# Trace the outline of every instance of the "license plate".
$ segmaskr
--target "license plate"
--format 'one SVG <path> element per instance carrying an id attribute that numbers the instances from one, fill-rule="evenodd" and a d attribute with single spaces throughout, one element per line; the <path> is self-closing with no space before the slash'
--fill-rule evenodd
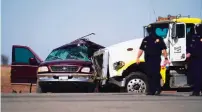
<path id="1" fill-rule="evenodd" d="M 59 77 L 59 80 L 68 80 L 68 77 Z"/>

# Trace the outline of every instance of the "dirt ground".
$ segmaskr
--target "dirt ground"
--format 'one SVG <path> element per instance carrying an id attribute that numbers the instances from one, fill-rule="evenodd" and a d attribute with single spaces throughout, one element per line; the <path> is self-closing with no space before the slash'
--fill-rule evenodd
<path id="1" fill-rule="evenodd" d="M 10 80 L 10 66 L 1 66 L 1 81 L 0 79 L 1 83 L 1 93 L 11 93 L 16 91 L 18 94 L 21 90 L 21 93 L 29 93 L 30 91 L 30 85 L 11 85 Z M 35 85 L 33 85 L 31 93 L 32 91 L 32 93 L 35 92 L 36 88 Z"/>

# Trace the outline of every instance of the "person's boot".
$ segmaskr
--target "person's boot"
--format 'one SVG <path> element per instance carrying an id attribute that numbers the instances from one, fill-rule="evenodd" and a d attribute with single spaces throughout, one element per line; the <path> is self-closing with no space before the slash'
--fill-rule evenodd
<path id="1" fill-rule="evenodd" d="M 150 91 L 145 94 L 147 95 L 155 95 L 155 92 Z"/>
<path id="2" fill-rule="evenodd" d="M 189 96 L 200 96 L 200 92 L 191 92 L 193 93 Z"/>
<path id="3" fill-rule="evenodd" d="M 155 93 L 148 92 L 148 93 L 145 94 L 147 95 L 155 95 Z"/>
<path id="4" fill-rule="evenodd" d="M 162 91 L 161 89 L 159 90 L 157 90 L 155 94 L 156 95 L 160 95 Z"/>

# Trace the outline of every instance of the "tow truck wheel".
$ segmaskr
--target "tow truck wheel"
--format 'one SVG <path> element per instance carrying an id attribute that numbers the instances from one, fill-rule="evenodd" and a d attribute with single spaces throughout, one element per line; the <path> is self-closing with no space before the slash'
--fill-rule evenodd
<path id="1" fill-rule="evenodd" d="M 148 82 L 147 77 L 144 73 L 138 72 L 131 72 L 126 78 L 126 80 L 125 91 L 129 93 L 133 93 L 144 94 L 147 92 L 148 88 Z"/>

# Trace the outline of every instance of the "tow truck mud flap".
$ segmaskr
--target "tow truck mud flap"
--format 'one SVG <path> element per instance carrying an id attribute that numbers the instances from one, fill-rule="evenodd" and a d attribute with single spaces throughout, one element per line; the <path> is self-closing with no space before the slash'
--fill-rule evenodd
<path id="1" fill-rule="evenodd" d="M 108 81 L 111 83 L 116 85 L 120 87 L 125 87 L 126 79 L 124 77 L 123 80 L 119 81 L 118 81 L 113 78 L 112 78 Z"/>

